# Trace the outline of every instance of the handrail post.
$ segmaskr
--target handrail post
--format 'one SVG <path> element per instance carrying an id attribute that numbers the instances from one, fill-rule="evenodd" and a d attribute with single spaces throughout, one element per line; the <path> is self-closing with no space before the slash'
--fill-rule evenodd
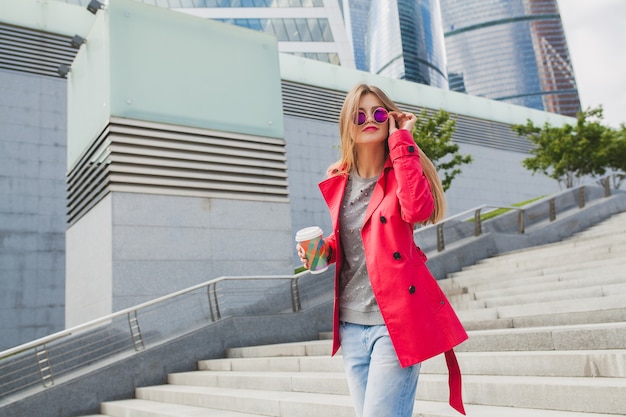
<path id="1" fill-rule="evenodd" d="M 551 198 L 549 201 L 549 218 L 551 222 L 555 220 L 556 218 L 556 213 L 555 198 Z"/>
<path id="2" fill-rule="evenodd" d="M 292 307 L 292 311 L 294 312 L 298 312 L 302 310 L 300 298 L 299 285 L 299 276 L 292 279 L 291 280 L 291 291 Z"/>
<path id="3" fill-rule="evenodd" d="M 132 340 L 135 351 L 139 351 L 145 349 L 145 346 L 141 330 L 138 319 L 137 310 L 132 311 L 127 314 L 128 322 Z"/>
<path id="4" fill-rule="evenodd" d="M 444 231 L 443 229 L 444 223 L 441 223 L 437 225 L 437 244 L 438 252 L 442 252 L 445 248 L 444 235 Z"/>
<path id="5" fill-rule="evenodd" d="M 37 363 L 41 381 L 44 388 L 54 385 L 54 381 L 52 373 L 52 370 L 47 349 L 45 344 L 35 348 L 35 355 Z"/>
<path id="6" fill-rule="evenodd" d="M 520 209 L 518 212 L 518 233 L 523 234 L 525 233 L 525 211 L 524 209 Z"/>
<path id="7" fill-rule="evenodd" d="M 211 317 L 211 320 L 214 322 L 222 318 L 221 317 L 218 300 L 216 288 L 217 283 L 213 282 L 208 284 L 207 288 L 207 292 Z M 214 311 L 215 308 L 215 313 Z"/>
<path id="8" fill-rule="evenodd" d="M 607 176 L 602 180 L 602 184 L 604 187 L 604 197 L 610 197 L 611 193 L 610 182 L 610 178 L 612 177 Z"/>
<path id="9" fill-rule="evenodd" d="M 581 208 L 581 209 L 585 207 L 585 187 L 584 185 L 579 188 L 579 208 Z"/>
<path id="10" fill-rule="evenodd" d="M 474 215 L 475 222 L 474 232 L 474 236 L 480 236 L 482 233 L 482 226 L 480 212 L 481 212 L 481 208 L 477 208 L 479 209 L 476 209 Z"/>

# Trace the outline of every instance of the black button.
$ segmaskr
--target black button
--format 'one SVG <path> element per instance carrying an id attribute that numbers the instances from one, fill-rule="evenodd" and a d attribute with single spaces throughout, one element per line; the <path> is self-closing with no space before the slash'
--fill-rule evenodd
<path id="1" fill-rule="evenodd" d="M 401 259 L 401 255 L 400 252 L 394 252 L 393 256 L 395 260 L 396 259 L 397 260 Z"/>
<path id="2" fill-rule="evenodd" d="M 380 216 L 380 222 L 384 224 L 387 222 L 387 218 L 386 220 L 385 216 Z"/>
<path id="3" fill-rule="evenodd" d="M 408 151 L 411 153 L 414 153 L 415 149 L 415 147 L 411 145 L 408 147 Z"/>
<path id="4" fill-rule="evenodd" d="M 415 286 L 411 285 L 408 290 L 409 290 L 410 295 L 411 294 L 415 293 L 416 289 Z"/>

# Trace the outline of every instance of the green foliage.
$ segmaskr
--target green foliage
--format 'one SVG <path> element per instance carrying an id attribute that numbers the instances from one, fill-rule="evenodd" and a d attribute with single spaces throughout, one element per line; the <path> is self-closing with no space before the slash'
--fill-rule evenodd
<path id="1" fill-rule="evenodd" d="M 616 131 L 614 139 L 609 145 L 606 150 L 607 166 L 611 169 L 626 173 L 626 125 L 621 123 L 620 129 Z M 614 188 L 619 188 L 622 182 L 626 177 L 622 175 L 614 177 Z"/>
<path id="2" fill-rule="evenodd" d="M 523 160 L 523 165 L 534 173 L 539 172 L 556 180 L 567 188 L 572 188 L 580 178 L 588 175 L 592 176 L 603 175 L 609 168 L 621 169 L 617 167 L 624 164 L 623 159 L 619 160 L 615 155 L 624 151 L 624 146 L 617 142 L 617 132 L 602 123 L 602 107 L 579 112 L 574 126 L 566 124 L 561 127 L 554 127 L 547 123 L 542 127 L 536 127 L 530 120 L 524 125 L 515 125 L 511 128 L 521 136 L 525 136 L 537 146 L 531 150 L 532 157 Z"/>
<path id="3" fill-rule="evenodd" d="M 506 208 L 497 208 L 497 209 L 490 211 L 486 213 L 481 213 L 480 217 L 482 222 L 484 221 L 498 216 L 507 212 L 512 209 Z M 545 197 L 546 196 L 540 196 L 523 202 L 517 203 L 512 204 L 513 207 L 521 207 Z M 474 217 L 468 221 L 474 222 Z"/>
<path id="4" fill-rule="evenodd" d="M 413 137 L 416 143 L 420 148 L 428 157 L 432 161 L 440 175 L 443 175 L 442 184 L 444 191 L 449 189 L 454 178 L 461 173 L 460 165 L 468 164 L 473 161 L 471 155 L 461 155 L 459 151 L 459 146 L 451 142 L 452 136 L 456 128 L 456 121 L 450 117 L 448 112 L 441 110 L 429 117 L 426 110 L 422 110 L 417 119 L 413 132 Z"/>

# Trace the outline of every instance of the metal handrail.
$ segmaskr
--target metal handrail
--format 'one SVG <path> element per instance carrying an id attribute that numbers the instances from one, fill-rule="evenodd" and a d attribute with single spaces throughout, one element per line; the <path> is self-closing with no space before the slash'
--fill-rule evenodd
<path id="1" fill-rule="evenodd" d="M 217 283 L 225 281 L 248 280 L 277 280 L 284 279 L 294 281 L 298 281 L 301 276 L 311 273 L 308 271 L 304 271 L 294 275 L 260 276 L 224 276 L 195 285 L 151 300 L 116 312 L 82 324 L 52 334 L 18 346 L 0 352 L 0 361 L 12 356 L 66 337 L 95 327 L 109 322 L 116 318 L 126 315 L 136 314 L 137 311 L 165 302 L 205 287 L 215 286 Z M 290 291 L 292 295 L 292 304 L 294 311 L 301 311 L 298 286 L 295 286 L 295 290 Z M 217 296 L 214 300 L 216 304 L 212 307 L 219 312 L 219 306 Z M 212 321 L 216 321 L 220 319 L 219 313 L 214 320 L 213 310 L 211 310 Z"/>
<path id="2" fill-rule="evenodd" d="M 182 329 L 191 329 L 196 325 L 202 325 L 208 319 L 216 323 L 226 312 L 231 316 L 244 316 L 252 311 L 256 314 L 260 311 L 255 304 L 261 299 L 255 291 L 252 302 L 241 301 L 238 297 L 231 305 L 228 292 L 237 287 L 236 281 L 256 281 L 260 284 L 249 286 L 256 289 L 264 287 L 264 295 L 283 297 L 289 292 L 292 303 L 272 302 L 269 308 L 274 314 L 288 308 L 294 312 L 302 311 L 300 278 L 311 274 L 308 270 L 292 275 L 234 276 L 222 276 L 113 313 L 0 352 L 0 398 L 38 384 L 44 388 L 53 386 L 58 376 L 76 370 L 119 354 L 127 354 L 144 350 L 149 342 L 166 339 Z M 172 308 L 183 313 L 182 317 L 166 314 Z M 289 281 L 289 288 L 272 281 Z M 313 280 L 314 286 L 325 285 L 325 281 Z M 206 288 L 207 299 L 202 296 L 202 288 Z M 183 326 L 178 326 L 175 320 L 182 320 Z M 72 336 L 80 338 L 74 342 Z"/>
<path id="3" fill-rule="evenodd" d="M 611 196 L 610 179 L 617 176 L 625 177 L 626 173 L 619 171 L 607 174 L 592 181 L 542 198 L 532 202 L 522 207 L 484 204 L 462 212 L 450 217 L 444 219 L 438 223 L 421 227 L 415 230 L 414 235 L 426 232 L 431 229 L 436 228 L 437 243 L 437 251 L 442 252 L 445 248 L 446 243 L 444 231 L 445 225 L 455 221 L 461 220 L 466 221 L 469 215 L 473 213 L 474 225 L 474 237 L 482 236 L 482 226 L 481 211 L 486 208 L 514 210 L 518 211 L 518 225 L 517 230 L 519 234 L 524 234 L 526 227 L 525 215 L 526 211 L 546 203 L 548 204 L 549 219 L 551 222 L 556 220 L 557 216 L 556 205 L 556 201 L 559 197 L 578 192 L 578 207 L 581 209 L 585 207 L 586 201 L 586 187 L 595 183 L 600 183 L 604 190 L 604 198 Z"/>

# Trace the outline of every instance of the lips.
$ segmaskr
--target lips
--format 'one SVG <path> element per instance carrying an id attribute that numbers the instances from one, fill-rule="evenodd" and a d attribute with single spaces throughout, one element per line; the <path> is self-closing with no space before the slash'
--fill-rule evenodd
<path id="1" fill-rule="evenodd" d="M 367 127 L 362 131 L 368 132 L 366 131 L 376 131 L 379 129 L 373 126 L 369 126 Z"/>

